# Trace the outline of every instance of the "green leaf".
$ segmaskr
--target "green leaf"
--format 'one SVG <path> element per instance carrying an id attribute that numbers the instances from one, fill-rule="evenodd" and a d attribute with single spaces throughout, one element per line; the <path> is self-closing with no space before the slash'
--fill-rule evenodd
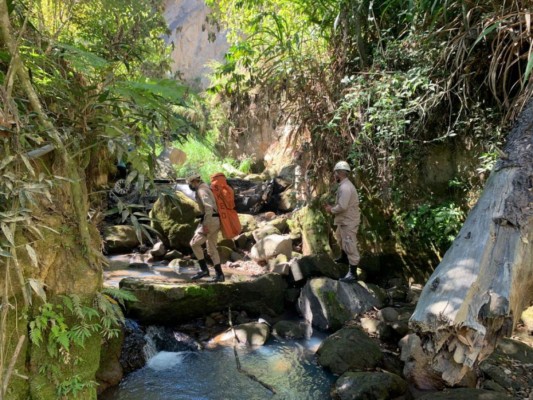
<path id="1" fill-rule="evenodd" d="M 482 40 L 489 34 L 499 27 L 501 25 L 501 21 L 499 21 L 495 23 L 484 29 L 480 35 L 474 43 L 471 49 L 472 49 Z"/>

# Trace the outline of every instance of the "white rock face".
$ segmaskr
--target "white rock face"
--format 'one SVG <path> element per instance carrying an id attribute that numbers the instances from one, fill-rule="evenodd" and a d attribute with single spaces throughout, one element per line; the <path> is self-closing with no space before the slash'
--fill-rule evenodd
<path id="1" fill-rule="evenodd" d="M 174 61 L 173 72 L 178 72 L 182 79 L 188 83 L 201 89 L 208 88 L 209 82 L 206 76 L 210 71 L 208 65 L 212 60 L 221 61 L 229 46 L 226 40 L 226 35 L 224 31 L 216 32 L 215 28 L 205 21 L 211 11 L 203 0 L 166 0 L 164 15 L 170 30 L 170 36 L 165 40 L 173 45 L 172 57 Z M 210 32 L 215 33 L 214 40 L 210 39 Z"/>
<path id="2" fill-rule="evenodd" d="M 251 258 L 257 261 L 264 261 L 275 257 L 280 254 L 284 254 L 288 258 L 290 258 L 292 250 L 292 241 L 288 235 L 282 235 L 274 234 L 264 238 L 260 240 L 255 244 L 251 250 L 250 254 Z"/>

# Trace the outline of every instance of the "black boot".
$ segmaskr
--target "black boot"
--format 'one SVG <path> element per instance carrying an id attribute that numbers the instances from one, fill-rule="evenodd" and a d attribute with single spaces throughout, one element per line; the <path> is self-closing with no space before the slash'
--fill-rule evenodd
<path id="1" fill-rule="evenodd" d="M 211 282 L 217 283 L 215 282 L 223 282 L 225 281 L 225 277 L 222 271 L 220 264 L 218 264 L 214 266 L 214 268 L 216 273 L 215 278 L 214 276 L 211 280 Z"/>
<path id="2" fill-rule="evenodd" d="M 347 283 L 353 283 L 357 282 L 357 266 L 353 265 L 349 265 L 349 270 L 345 277 L 339 279 L 339 281 Z"/>
<path id="3" fill-rule="evenodd" d="M 204 277 L 209 276 L 209 272 L 205 259 L 201 259 L 203 260 L 199 260 L 200 270 L 190 279 L 193 280 L 197 280 Z"/>
<path id="4" fill-rule="evenodd" d="M 345 251 L 343 249 L 341 252 L 341 256 L 333 261 L 336 263 L 345 264 L 347 264 L 349 263 L 348 257 Z"/>

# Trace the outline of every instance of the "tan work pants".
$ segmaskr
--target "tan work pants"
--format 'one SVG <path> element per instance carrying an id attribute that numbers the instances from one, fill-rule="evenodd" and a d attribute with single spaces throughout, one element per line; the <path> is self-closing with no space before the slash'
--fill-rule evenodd
<path id="1" fill-rule="evenodd" d="M 357 241 L 357 236 L 358 226 L 353 227 L 349 226 L 344 226 L 338 225 L 335 234 L 337 240 L 342 250 L 347 254 L 350 265 L 355 266 L 359 264 L 360 259 L 360 255 L 358 250 Z"/>
<path id="2" fill-rule="evenodd" d="M 220 264 L 220 257 L 217 248 L 217 239 L 220 228 L 220 221 L 218 217 L 214 217 L 211 223 L 207 224 L 208 232 L 207 234 L 203 233 L 203 225 L 201 222 L 198 226 L 192 239 L 191 238 L 190 245 L 194 254 L 198 260 L 204 259 L 204 255 L 202 245 L 207 242 L 207 251 L 211 258 L 214 265 Z"/>

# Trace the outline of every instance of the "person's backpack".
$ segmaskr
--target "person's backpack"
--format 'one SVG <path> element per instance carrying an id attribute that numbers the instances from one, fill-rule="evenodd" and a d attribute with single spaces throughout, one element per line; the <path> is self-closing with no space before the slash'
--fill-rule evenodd
<path id="1" fill-rule="evenodd" d="M 211 176 L 211 189 L 214 195 L 216 202 L 221 225 L 221 229 L 223 236 L 227 239 L 232 239 L 241 233 L 241 225 L 235 207 L 234 191 L 227 183 L 225 175 L 222 173 L 218 173 Z"/>

